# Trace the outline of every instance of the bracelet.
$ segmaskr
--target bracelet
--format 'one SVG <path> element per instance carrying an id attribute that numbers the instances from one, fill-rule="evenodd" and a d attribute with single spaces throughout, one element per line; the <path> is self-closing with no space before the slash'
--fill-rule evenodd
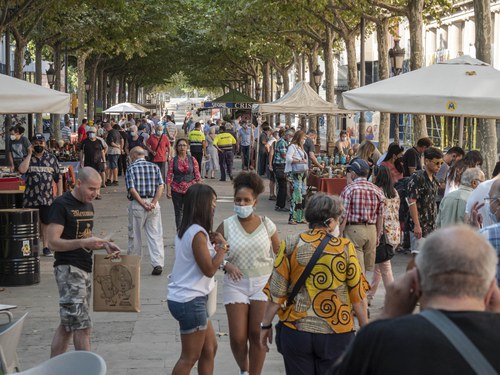
<path id="1" fill-rule="evenodd" d="M 227 260 L 222 260 L 224 261 L 220 264 L 219 269 L 223 271 L 225 271 L 225 267 L 228 262 Z"/>
<path id="2" fill-rule="evenodd" d="M 261 321 L 260 325 L 262 330 L 264 330 L 271 329 L 272 327 L 272 323 L 271 323 L 267 325 L 264 325 Z"/>
<path id="3" fill-rule="evenodd" d="M 228 245 L 226 244 L 220 244 L 220 243 L 215 246 L 219 248 L 219 249 L 223 249 L 223 250 L 227 251 L 228 247 Z"/>

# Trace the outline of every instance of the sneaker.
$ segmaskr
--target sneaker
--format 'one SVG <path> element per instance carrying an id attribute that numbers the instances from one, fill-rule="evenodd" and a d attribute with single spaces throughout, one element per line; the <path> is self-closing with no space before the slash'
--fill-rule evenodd
<path id="1" fill-rule="evenodd" d="M 102 198 L 100 194 L 98 194 L 95 199 L 97 200 L 101 200 Z"/>
<path id="2" fill-rule="evenodd" d="M 113 181 L 111 184 L 114 186 L 119 186 L 119 185 L 118 181 Z"/>
<path id="3" fill-rule="evenodd" d="M 278 200 L 276 199 L 278 198 L 274 195 L 271 195 L 269 198 L 269 200 L 274 201 Z"/>
<path id="4" fill-rule="evenodd" d="M 233 174 L 229 175 L 230 180 L 232 181 L 233 179 L 233 175 L 231 175 Z"/>
<path id="5" fill-rule="evenodd" d="M 275 206 L 275 211 L 280 212 L 289 212 L 289 210 L 287 208 L 283 207 L 281 207 Z"/>
<path id="6" fill-rule="evenodd" d="M 112 184 L 113 183 L 109 180 L 107 180 L 105 184 L 107 186 L 111 186 Z"/>
<path id="7" fill-rule="evenodd" d="M 43 250 L 43 255 L 47 257 L 53 257 L 53 254 L 48 247 L 44 247 Z"/>
<path id="8" fill-rule="evenodd" d="M 162 273 L 163 268 L 160 266 L 156 266 L 153 268 L 152 275 L 161 275 Z"/>
<path id="9" fill-rule="evenodd" d="M 289 220 L 288 224 L 291 225 L 297 225 L 297 222 L 295 220 L 291 219 L 292 220 Z"/>

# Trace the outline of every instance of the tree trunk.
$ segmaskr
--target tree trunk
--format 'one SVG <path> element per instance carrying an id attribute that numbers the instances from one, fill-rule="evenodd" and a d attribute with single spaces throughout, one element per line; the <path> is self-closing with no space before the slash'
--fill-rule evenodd
<path id="1" fill-rule="evenodd" d="M 263 93 L 263 99 L 265 103 L 271 102 L 270 101 L 271 96 L 270 77 L 270 65 L 267 61 L 263 63 L 262 68 L 263 81 L 262 85 Z"/>
<path id="2" fill-rule="evenodd" d="M 16 46 L 14 53 L 14 77 L 19 79 L 23 79 L 24 52 L 27 43 L 26 42 L 23 38 L 19 37 L 20 36 L 16 33 L 15 32 Z"/>
<path id="3" fill-rule="evenodd" d="M 43 45 L 40 43 L 36 43 L 35 50 L 35 83 L 42 86 L 42 51 Z M 43 122 L 42 113 L 37 113 L 35 118 L 36 124 L 36 133 L 43 133 Z"/>
<path id="4" fill-rule="evenodd" d="M 84 112 L 85 106 L 85 68 L 86 60 L 90 54 L 91 50 L 83 51 L 78 53 L 77 58 L 77 64 L 78 86 L 77 90 L 78 98 L 78 124 L 81 124 L 85 114 Z"/>
<path id="5" fill-rule="evenodd" d="M 96 84 L 97 80 L 97 69 L 99 62 L 98 58 L 92 62 L 92 63 L 89 70 L 90 76 L 89 78 L 90 88 L 88 95 L 89 95 L 89 120 L 90 120 L 94 121 L 95 115 Z"/>
<path id="6" fill-rule="evenodd" d="M 475 0 L 474 5 L 475 22 L 479 27 L 476 28 L 475 38 L 476 58 L 485 62 L 491 65 L 491 8 L 489 0 Z M 478 128 L 481 151 L 484 160 L 483 167 L 487 176 L 491 176 L 497 160 L 497 147 L 496 120 L 480 119 Z"/>
<path id="7" fill-rule="evenodd" d="M 101 106 L 102 110 L 106 110 L 105 103 L 105 77 L 103 63 L 101 63 L 98 68 L 97 77 L 97 87 L 98 85 L 97 94 L 97 100 L 101 101 Z M 102 113 L 100 113 L 100 116 L 102 116 Z"/>
<path id="8" fill-rule="evenodd" d="M 110 81 L 110 101 L 109 105 L 112 106 L 116 104 L 117 104 L 116 99 L 117 81 L 116 76 L 111 76 Z M 136 97 L 136 101 L 137 103 L 137 99 Z"/>
<path id="9" fill-rule="evenodd" d="M 55 74 L 54 89 L 61 92 L 61 82 L 62 84 L 61 76 L 62 64 L 61 47 L 61 43 L 56 43 L 54 46 L 54 66 Z M 54 114 L 52 117 L 53 136 L 56 141 L 61 140 L 60 125 L 60 114 Z"/>
<path id="10" fill-rule="evenodd" d="M 357 67 L 356 46 L 356 36 L 353 32 L 352 34 L 348 34 L 344 40 L 346 49 L 348 64 L 348 81 L 349 89 L 359 88 L 358 71 Z"/>
<path id="11" fill-rule="evenodd" d="M 379 72 L 379 80 L 383 80 L 389 78 L 388 49 L 388 42 L 387 40 L 389 19 L 385 19 L 376 24 L 376 28 L 379 60 L 378 58 Z M 388 148 L 390 135 L 390 115 L 387 113 L 381 113 L 380 117 L 379 138 L 379 142 L 378 147 L 381 152 L 385 152 Z M 395 132 L 396 136 L 397 132 Z"/>
<path id="12" fill-rule="evenodd" d="M 312 89 L 316 92 L 318 91 L 315 82 L 313 73 L 315 70 L 318 60 L 318 46 L 316 42 L 312 49 L 311 47 L 311 52 L 308 56 L 309 78 L 309 84 Z M 317 136 L 316 144 L 320 144 L 320 137 L 318 125 L 318 116 L 309 116 L 309 128 L 316 132 Z"/>
<path id="13" fill-rule="evenodd" d="M 408 16 L 410 35 L 410 45 L 411 49 L 410 60 L 410 67 L 412 71 L 416 70 L 423 67 L 423 42 L 422 38 L 423 28 L 423 20 L 422 11 L 423 13 L 424 0 L 410 0 L 408 4 Z M 424 137 L 428 137 L 428 133 L 426 123 L 426 116 L 422 115 L 413 115 L 414 120 L 413 131 L 415 141 Z"/>
<path id="14" fill-rule="evenodd" d="M 300 54 L 294 51 L 293 54 L 294 58 L 295 70 L 295 83 L 297 83 L 301 81 L 302 68 L 301 63 L 301 58 Z"/>
<path id="15" fill-rule="evenodd" d="M 325 41 L 323 47 L 323 52 L 325 64 L 326 98 L 328 102 L 334 103 L 335 99 L 334 88 L 334 63 L 333 48 L 334 34 L 332 29 L 327 25 L 325 29 Z M 335 141 L 335 117 L 332 115 L 327 115 L 327 131 L 326 140 L 327 144 L 326 146 L 327 154 L 333 154 L 333 149 Z"/>

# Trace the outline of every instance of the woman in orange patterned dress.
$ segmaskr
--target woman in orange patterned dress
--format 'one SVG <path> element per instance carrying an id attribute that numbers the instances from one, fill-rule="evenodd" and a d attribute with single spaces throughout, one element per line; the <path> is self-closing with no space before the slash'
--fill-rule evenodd
<path id="1" fill-rule="evenodd" d="M 339 198 L 321 193 L 316 193 L 308 202 L 305 212 L 305 217 L 310 226 L 308 231 L 288 237 L 281 245 L 271 277 L 265 290 L 268 296 L 265 314 L 261 326 L 261 344 L 268 349 L 267 343 L 272 341 L 272 320 L 277 312 L 280 320 L 277 328 L 276 341 L 279 352 L 283 355 L 287 374 L 323 374 L 340 356 L 354 337 L 354 325 L 353 308 L 361 327 L 367 324 L 366 292 L 369 287 L 360 267 L 353 244 L 347 239 L 338 237 L 338 229 L 344 209 Z M 318 246 L 326 235 L 332 236 L 304 284 L 291 303 L 286 303 L 290 293 Z"/>

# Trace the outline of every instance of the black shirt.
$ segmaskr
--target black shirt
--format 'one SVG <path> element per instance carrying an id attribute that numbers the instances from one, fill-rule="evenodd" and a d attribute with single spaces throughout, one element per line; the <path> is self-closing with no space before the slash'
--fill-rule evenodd
<path id="1" fill-rule="evenodd" d="M 103 162 L 102 152 L 104 148 L 100 140 L 98 139 L 93 140 L 93 141 L 87 138 L 82 142 L 82 148 L 84 155 L 84 166 L 95 166 L 95 165 Z"/>
<path id="2" fill-rule="evenodd" d="M 63 225 L 64 229 L 61 238 L 69 240 L 87 238 L 92 236 L 94 211 L 92 203 L 82 203 L 73 196 L 71 192 L 66 192 L 55 200 L 51 207 L 49 219 L 49 223 Z M 92 251 L 88 251 L 82 248 L 69 251 L 58 252 L 55 248 L 55 258 L 54 267 L 60 265 L 71 265 L 79 268 L 87 272 L 92 272 Z"/>
<path id="3" fill-rule="evenodd" d="M 55 156 L 46 150 L 43 153 L 39 159 L 33 152 L 31 158 L 29 168 L 25 175 L 26 181 L 26 186 L 23 198 L 23 203 L 24 207 L 29 207 L 50 206 L 54 199 L 53 181 L 54 182 L 58 183 L 60 176 L 59 164 Z"/>
<path id="4" fill-rule="evenodd" d="M 421 155 L 414 146 L 405 152 L 403 156 L 403 163 L 404 169 L 403 173 L 404 177 L 410 176 L 411 174 L 409 170 L 410 167 L 415 169 L 416 170 L 422 170 Z"/>
<path id="5" fill-rule="evenodd" d="M 346 374 L 367 375 L 457 375 L 476 375 L 456 349 L 440 331 L 424 318 L 416 314 L 390 320 L 382 320 L 371 323 L 360 330 L 352 344 L 348 348 L 344 359 L 331 374 L 342 375 Z M 449 312 L 443 311 L 463 332 L 485 357 L 496 371 L 500 373 L 500 357 L 497 352 L 500 345 L 500 314 L 485 312 Z"/>
<path id="6" fill-rule="evenodd" d="M 310 152 L 314 152 L 315 150 L 315 145 L 312 139 L 307 137 L 303 146 L 305 153 L 306 151 L 308 162 L 308 166 L 311 167 L 312 163 L 310 156 Z"/>

